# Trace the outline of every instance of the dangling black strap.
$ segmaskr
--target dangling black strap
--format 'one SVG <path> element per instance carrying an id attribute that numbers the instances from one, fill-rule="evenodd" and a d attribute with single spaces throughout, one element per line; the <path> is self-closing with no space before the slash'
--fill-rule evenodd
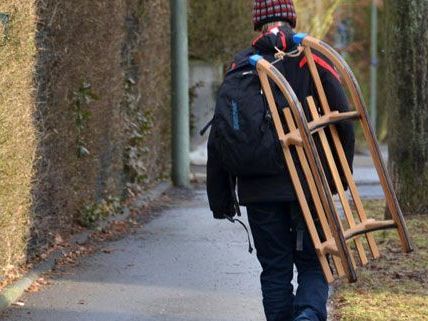
<path id="1" fill-rule="evenodd" d="M 241 220 L 226 216 L 226 217 L 230 222 L 234 223 L 238 222 L 241 226 L 242 225 L 245 230 L 247 234 L 248 242 L 249 247 L 248 248 L 249 253 L 252 254 L 253 250 L 254 250 L 252 246 L 250 236 L 249 231 L 247 227 Z"/>
<path id="2" fill-rule="evenodd" d="M 213 123 L 214 119 L 214 116 L 202 129 L 199 133 L 201 137 L 202 136 L 203 136 L 209 128 Z"/>
<path id="3" fill-rule="evenodd" d="M 239 216 L 237 217 L 241 217 L 241 213 L 239 203 L 237 198 L 235 186 L 236 178 L 230 174 L 229 175 L 229 182 L 235 213 Z M 226 216 L 226 217 L 230 222 L 234 223 L 238 222 L 241 226 L 242 225 L 245 230 L 247 234 L 248 242 L 249 245 L 248 250 L 250 254 L 253 252 L 253 248 L 251 242 L 249 231 L 247 227 L 242 221 L 238 219 L 234 219 L 233 217 Z"/>
<path id="4" fill-rule="evenodd" d="M 230 173 L 229 176 L 229 184 L 230 186 L 233 203 L 233 204 L 235 211 L 235 213 L 239 216 L 237 217 L 241 217 L 241 213 L 239 204 L 236 193 L 235 184 L 236 178 L 234 178 Z"/>

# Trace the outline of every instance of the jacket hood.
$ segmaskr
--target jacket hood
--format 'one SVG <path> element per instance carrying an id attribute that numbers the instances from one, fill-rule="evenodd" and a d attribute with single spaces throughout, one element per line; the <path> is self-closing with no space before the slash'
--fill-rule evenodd
<path id="1" fill-rule="evenodd" d="M 266 31 L 262 33 L 257 37 L 253 40 L 252 45 L 256 52 L 263 54 L 269 54 L 277 52 L 276 47 L 282 51 L 286 52 L 294 50 L 297 47 L 293 40 L 294 32 L 289 25 L 275 25 L 271 27 Z"/>

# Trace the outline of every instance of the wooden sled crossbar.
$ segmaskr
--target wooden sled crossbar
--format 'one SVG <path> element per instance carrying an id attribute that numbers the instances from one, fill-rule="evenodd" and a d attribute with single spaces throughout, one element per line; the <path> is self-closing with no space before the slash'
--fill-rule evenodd
<path id="1" fill-rule="evenodd" d="M 339 122 L 347 120 L 354 120 L 359 118 L 359 113 L 354 111 L 350 112 L 340 113 L 338 111 L 334 111 L 322 116 L 319 118 L 308 123 L 309 131 L 313 134 L 326 127 L 330 125 L 333 125 Z M 299 132 L 297 129 L 288 133 L 280 140 L 282 144 L 287 146 L 292 145 L 302 145 L 302 140 Z"/>
<path id="2" fill-rule="evenodd" d="M 290 174 L 300 207 L 326 279 L 330 283 L 338 278 L 346 276 L 351 283 L 357 280 L 356 269 L 357 263 L 365 266 L 368 262 L 366 246 L 374 259 L 381 256 L 372 232 L 388 229 L 397 229 L 404 253 L 413 251 L 406 225 L 384 163 L 372 128 L 370 124 L 359 86 L 351 70 L 344 60 L 329 46 L 321 41 L 304 34 L 296 34 L 294 38 L 295 43 L 303 48 L 303 52 L 307 60 L 310 73 L 316 87 L 320 106 L 316 106 L 315 101 L 312 97 L 306 97 L 311 118 L 308 122 L 301 104 L 287 80 L 274 66 L 260 56 L 254 54 L 249 61 L 256 67 L 260 80 L 263 92 L 266 97 L 275 128 L 282 146 L 285 161 Z M 359 120 L 384 192 L 387 205 L 393 220 L 378 221 L 367 216 L 335 125 L 341 121 Z M 312 53 L 312 48 L 329 59 L 340 76 L 344 87 L 348 89 L 350 101 L 355 110 L 347 112 L 333 111 L 328 102 Z M 340 206 L 336 206 L 320 157 L 320 152 L 324 155 L 338 195 Z M 272 83 L 277 86 L 288 102 L 288 107 L 277 106 L 273 94 Z M 305 194 L 292 152 L 295 151 L 308 188 L 309 196 Z M 352 201 L 346 195 L 339 169 L 341 169 L 349 189 Z M 322 233 L 318 232 L 314 217 L 319 220 Z M 328 140 L 326 130 L 330 130 L 331 142 Z M 317 148 L 314 138 L 316 135 L 320 143 Z M 354 247 L 358 262 L 352 253 Z"/>

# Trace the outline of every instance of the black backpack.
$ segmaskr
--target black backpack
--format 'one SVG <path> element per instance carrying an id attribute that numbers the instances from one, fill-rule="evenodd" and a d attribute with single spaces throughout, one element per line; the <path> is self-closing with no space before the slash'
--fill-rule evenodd
<path id="1" fill-rule="evenodd" d="M 249 62 L 249 57 L 254 53 L 252 49 L 248 49 L 237 55 L 231 69 L 227 73 L 219 90 L 212 125 L 212 139 L 225 168 L 234 176 L 259 176 L 276 175 L 283 172 L 285 168 L 282 151 L 269 110 L 267 101 L 263 93 L 258 75 L 255 68 Z"/>

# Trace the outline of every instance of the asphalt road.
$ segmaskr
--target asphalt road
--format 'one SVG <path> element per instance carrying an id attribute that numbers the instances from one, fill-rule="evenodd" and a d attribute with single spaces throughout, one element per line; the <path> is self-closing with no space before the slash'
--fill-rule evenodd
<path id="1" fill-rule="evenodd" d="M 0 320 L 15 321 L 31 320 L 38 321 L 182 321 L 264 321 L 260 297 L 259 282 L 260 269 L 255 256 L 247 253 L 247 240 L 243 229 L 238 225 L 222 221 L 213 221 L 207 207 L 207 202 L 204 191 L 199 191 L 192 200 L 180 201 L 175 209 L 168 209 L 135 233 L 120 241 L 107 244 L 112 253 L 101 253 L 81 259 L 79 266 L 68 269 L 68 273 L 53 280 L 53 284 L 36 293 L 26 294 L 23 298 L 24 306 L 10 308 L 1 316 Z"/>

